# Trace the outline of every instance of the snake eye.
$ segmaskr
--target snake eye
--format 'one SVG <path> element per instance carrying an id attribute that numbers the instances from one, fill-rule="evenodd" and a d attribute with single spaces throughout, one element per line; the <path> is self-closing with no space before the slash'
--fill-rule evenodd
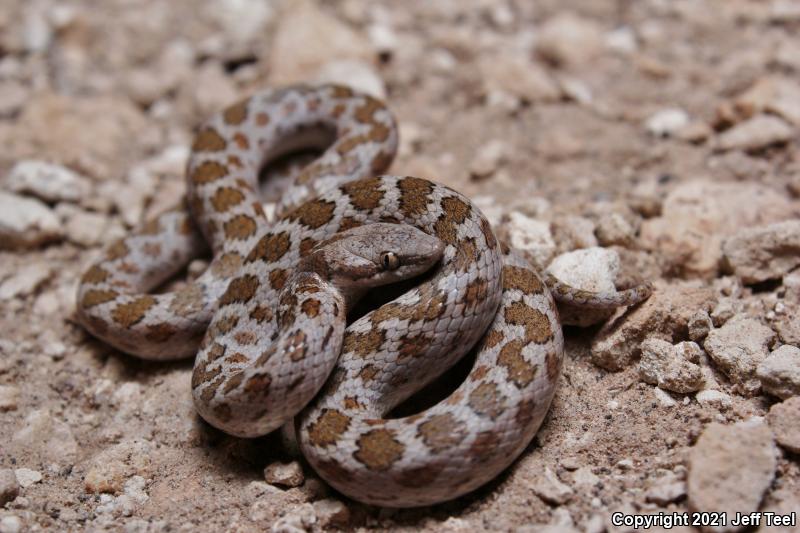
<path id="1" fill-rule="evenodd" d="M 383 252 L 380 257 L 380 261 L 382 266 L 385 270 L 396 270 L 400 265 L 400 260 L 395 253 L 391 252 Z"/>

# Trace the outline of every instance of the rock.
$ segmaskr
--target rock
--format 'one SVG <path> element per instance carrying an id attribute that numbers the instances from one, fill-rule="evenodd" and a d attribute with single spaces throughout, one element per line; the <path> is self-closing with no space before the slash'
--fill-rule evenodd
<path id="1" fill-rule="evenodd" d="M 754 395 L 759 392 L 761 385 L 756 376 L 756 369 L 769 353 L 769 347 L 776 341 L 776 335 L 771 329 L 763 325 L 758 321 L 743 315 L 737 315 L 720 328 L 710 332 L 704 343 L 705 349 L 716 365 L 727 377 L 736 384 L 739 391 L 748 395 Z"/>
<path id="2" fill-rule="evenodd" d="M 221 0 L 213 3 L 213 15 L 222 27 L 224 38 L 223 44 L 219 50 L 220 55 L 226 60 L 235 60 L 247 56 L 257 50 L 255 46 L 268 31 L 267 25 L 274 15 L 274 4 L 257 0 Z"/>
<path id="3" fill-rule="evenodd" d="M 752 420 L 727 426 L 716 423 L 709 424 L 704 430 L 697 442 L 689 452 L 687 489 L 689 508 L 699 512 L 725 512 L 732 517 L 736 512 L 747 513 L 756 511 L 766 491 L 774 479 L 777 462 L 777 452 L 770 429 L 763 421 Z M 737 531 L 742 528 L 729 525 L 716 528 L 704 528 L 705 531 Z"/>
<path id="4" fill-rule="evenodd" d="M 547 268 L 548 272 L 561 281 L 573 287 L 593 292 L 613 293 L 617 291 L 614 282 L 618 275 L 620 267 L 620 260 L 616 251 L 603 248 L 595 247 L 568 252 L 560 255 L 553 260 Z M 613 314 L 614 310 L 594 310 L 566 304 L 559 304 L 559 310 L 562 323 L 584 327 L 603 321 Z"/>
<path id="5" fill-rule="evenodd" d="M 664 390 L 657 387 L 653 389 L 654 396 L 661 406 L 668 408 L 675 407 L 678 403 L 669 393 Z"/>
<path id="6" fill-rule="evenodd" d="M 317 73 L 316 79 L 317 83 L 329 83 L 345 85 L 379 99 L 385 99 L 387 94 L 384 82 L 372 65 L 364 61 L 352 60 L 336 60 L 324 64 Z"/>
<path id="7" fill-rule="evenodd" d="M 7 503 L 15 499 L 19 493 L 20 486 L 14 471 L 10 469 L 0 469 L 0 507 L 3 507 Z"/>
<path id="8" fill-rule="evenodd" d="M 59 221 L 51 209 L 38 200 L 10 194 L 0 191 L 0 249 L 33 248 L 59 239 L 62 235 Z"/>
<path id="9" fill-rule="evenodd" d="M 151 465 L 152 447 L 148 441 L 133 440 L 135 441 L 125 441 L 104 450 L 89 460 L 84 478 L 84 485 L 87 492 L 94 493 L 117 493 L 122 491 L 128 479 L 137 475 L 147 478 Z"/>
<path id="10" fill-rule="evenodd" d="M 109 228 L 109 223 L 108 219 L 105 215 L 88 211 L 66 204 L 60 204 L 57 208 L 57 212 L 64 222 L 65 230 L 67 238 L 72 242 L 79 245 L 88 247 L 100 244 Z"/>
<path id="11" fill-rule="evenodd" d="M 561 96 L 561 90 L 558 84 L 548 72 L 538 64 L 521 55 L 504 55 L 482 61 L 479 66 L 484 85 L 484 91 L 485 95 L 498 94 L 512 95 L 518 102 L 530 103 L 535 102 L 550 102 L 558 100 Z"/>
<path id="12" fill-rule="evenodd" d="M 496 139 L 490 141 L 478 149 L 469 167 L 472 178 L 477 179 L 485 178 L 491 176 L 504 163 L 508 156 L 509 149 L 506 143 L 501 140 Z"/>
<path id="13" fill-rule="evenodd" d="M 786 78 L 765 77 L 760 79 L 734 100 L 733 105 L 734 111 L 744 118 L 748 118 L 758 113 L 771 113 L 779 116 L 796 126 L 800 126 L 800 91 L 794 81 Z"/>
<path id="14" fill-rule="evenodd" d="M 775 145 L 786 143 L 794 137 L 794 129 L 778 117 L 767 115 L 758 115 L 739 124 L 719 135 L 716 144 L 716 149 L 722 151 L 733 150 L 756 151 Z"/>
<path id="15" fill-rule="evenodd" d="M 603 33 L 595 21 L 567 12 L 563 12 L 545 21 L 541 27 L 536 44 L 536 50 L 539 55 L 552 64 L 560 66 L 578 66 L 586 63 L 595 57 L 602 50 L 603 42 Z"/>
<path id="16" fill-rule="evenodd" d="M 327 498 L 313 502 L 313 506 L 315 514 L 318 520 L 318 524 L 323 528 L 346 528 L 349 524 L 351 515 L 348 507 L 340 501 L 334 499 Z"/>
<path id="17" fill-rule="evenodd" d="M 640 305 L 631 309 L 625 314 L 607 323 L 598 333 L 592 343 L 591 358 L 593 363 L 608 370 L 620 370 L 630 365 L 640 352 L 640 344 L 647 337 L 654 336 L 671 342 L 675 339 L 688 337 L 688 321 L 697 310 L 710 310 L 714 303 L 714 293 L 708 289 L 676 286 L 657 287 L 651 297 Z"/>
<path id="18" fill-rule="evenodd" d="M 715 389 L 708 389 L 699 392 L 694 396 L 700 405 L 715 408 L 721 410 L 731 407 L 732 403 L 731 397 L 727 394 Z"/>
<path id="19" fill-rule="evenodd" d="M 302 533 L 314 530 L 312 529 L 317 522 L 317 517 L 313 505 L 309 503 L 304 503 L 291 510 L 274 522 L 271 528 L 271 533 Z"/>
<path id="20" fill-rule="evenodd" d="M 22 108 L 28 97 L 28 89 L 22 84 L 11 79 L 10 81 L 0 82 L 0 118 L 11 118 Z"/>
<path id="21" fill-rule="evenodd" d="M 514 210 L 509 214 L 505 229 L 508 233 L 510 245 L 515 248 L 528 254 L 540 265 L 547 265 L 555 252 L 556 247 L 550 230 L 549 223 L 534 219 Z"/>
<path id="22" fill-rule="evenodd" d="M 572 498 L 574 491 L 567 485 L 561 482 L 553 471 L 549 468 L 545 468 L 543 472 L 537 476 L 531 487 L 532 491 L 544 501 L 553 505 L 561 505 L 567 502 Z"/>
<path id="23" fill-rule="evenodd" d="M 275 84 L 286 84 L 300 82 L 314 77 L 321 67 L 329 61 L 350 59 L 369 63 L 373 61 L 375 55 L 368 40 L 337 19 L 319 8 L 311 1 L 289 2 L 276 29 L 269 52 L 270 81 Z"/>
<path id="24" fill-rule="evenodd" d="M 0 533 L 19 533 L 22 529 L 22 523 L 21 519 L 17 516 L 13 515 L 4 515 L 0 520 Z"/>
<path id="25" fill-rule="evenodd" d="M 626 54 L 630 54 L 636 51 L 638 47 L 635 32 L 628 26 L 623 26 L 605 34 L 605 43 L 608 48 L 616 52 Z"/>
<path id="26" fill-rule="evenodd" d="M 595 235 L 595 225 L 589 218 L 570 215 L 564 217 L 555 219 L 552 225 L 552 229 L 555 241 L 558 243 L 560 250 L 565 251 L 584 248 L 590 248 L 598 246 L 597 239 Z"/>
<path id="27" fill-rule="evenodd" d="M 700 390 L 704 382 L 701 369 L 698 365 L 702 351 L 698 345 L 693 342 L 683 342 L 675 345 L 657 338 L 648 338 L 641 345 L 642 355 L 639 364 L 639 375 L 645 382 L 656 385 L 663 389 L 683 394 Z"/>
<path id="28" fill-rule="evenodd" d="M 800 220 L 792 220 L 766 226 L 742 229 L 723 243 L 723 256 L 727 267 L 746 284 L 759 283 L 767 280 L 780 278 L 800 264 Z"/>
<path id="29" fill-rule="evenodd" d="M 301 465 L 296 460 L 288 463 L 283 463 L 277 462 L 267 465 L 264 471 L 264 476 L 267 483 L 287 487 L 297 487 L 303 484 L 304 476 Z"/>
<path id="30" fill-rule="evenodd" d="M 686 482 L 673 472 L 656 479 L 645 494 L 645 499 L 649 502 L 655 503 L 663 507 L 671 503 L 682 499 L 686 494 Z"/>
<path id="31" fill-rule="evenodd" d="M 669 108 L 657 112 L 649 117 L 645 123 L 645 128 L 649 134 L 658 137 L 668 137 L 673 135 L 680 130 L 681 130 L 689 124 L 689 116 L 685 111 L 679 108 Z"/>
<path id="32" fill-rule="evenodd" d="M 43 477 L 41 473 L 37 471 L 31 469 L 25 468 L 19 468 L 14 471 L 17 480 L 19 484 L 23 489 L 31 486 L 42 481 Z"/>
<path id="33" fill-rule="evenodd" d="M 234 83 L 218 63 L 211 62 L 199 67 L 192 84 L 188 87 L 192 94 L 197 113 L 203 116 L 210 115 L 236 102 L 240 97 Z"/>
<path id="34" fill-rule="evenodd" d="M 756 374 L 765 391 L 782 399 L 786 399 L 800 394 L 800 348 L 789 345 L 784 345 L 775 350 L 758 365 Z"/>
<path id="35" fill-rule="evenodd" d="M 800 314 L 800 305 L 792 304 L 791 306 L 787 306 L 790 311 L 780 316 L 773 322 L 772 326 L 777 333 L 781 341 L 786 344 L 790 344 L 800 346 L 800 322 L 797 318 Z"/>
<path id="36" fill-rule="evenodd" d="M 37 160 L 24 160 L 17 163 L 9 172 L 3 182 L 9 191 L 17 193 L 25 193 L 33 195 L 44 201 L 54 203 L 62 201 L 73 202 L 79 202 L 91 193 L 91 184 L 88 179 L 65 167 Z"/>
<path id="37" fill-rule="evenodd" d="M 713 133 L 713 129 L 705 122 L 697 120 L 689 123 L 674 133 L 675 137 L 684 141 L 695 144 L 699 144 L 705 142 Z"/>
<path id="38" fill-rule="evenodd" d="M 600 217 L 597 223 L 595 233 L 601 246 L 610 246 L 617 245 L 625 247 L 629 247 L 634 240 L 636 231 L 631 225 L 625 217 L 618 213 L 610 213 Z"/>
<path id="39" fill-rule="evenodd" d="M 20 270 L 0 284 L 0 300 L 9 300 L 18 297 L 27 296 L 35 292 L 50 276 L 52 271 L 50 265 L 42 262 L 30 263 L 26 268 Z"/>
<path id="40" fill-rule="evenodd" d="M 20 391 L 18 387 L 11 385 L 0 385 L 0 412 L 4 412 L 16 410 L 18 406 Z"/>
<path id="41" fill-rule="evenodd" d="M 29 454 L 42 462 L 69 464 L 78 456 L 78 445 L 68 424 L 53 416 L 48 410 L 36 410 L 27 415 L 21 428 L 12 436 L 12 443 L 16 448 L 25 450 Z"/>
<path id="42" fill-rule="evenodd" d="M 643 220 L 640 230 L 640 241 L 645 248 L 656 250 L 672 263 L 672 267 L 680 272 L 700 276 L 712 276 L 716 274 L 721 261 L 723 240 L 741 228 L 751 227 L 793 218 L 798 207 L 789 200 L 788 195 L 756 183 L 716 183 L 705 181 L 692 181 L 677 186 L 662 203 L 662 216 Z"/>
<path id="43" fill-rule="evenodd" d="M 688 335 L 691 340 L 698 343 L 702 342 L 713 328 L 713 322 L 707 311 L 701 310 L 693 314 L 688 323 Z"/>
<path id="44" fill-rule="evenodd" d="M 768 420 L 771 429 L 779 445 L 793 453 L 800 454 L 800 396 L 794 396 L 772 406 L 769 411 Z"/>

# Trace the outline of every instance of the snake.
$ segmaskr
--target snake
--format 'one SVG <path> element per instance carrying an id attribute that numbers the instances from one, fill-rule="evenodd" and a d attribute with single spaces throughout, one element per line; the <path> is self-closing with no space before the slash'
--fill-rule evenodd
<path id="1" fill-rule="evenodd" d="M 555 300 L 590 307 L 633 305 L 650 296 L 649 283 L 610 293 L 585 292 L 563 284 L 498 239 L 486 217 L 465 195 L 429 179 L 384 174 L 398 149 L 396 120 L 383 102 L 341 85 L 287 87 L 261 91 L 211 117 L 197 129 L 187 170 L 186 200 L 112 244 L 84 273 L 77 290 L 77 319 L 91 334 L 118 349 L 144 359 L 165 360 L 196 356 L 190 386 L 197 411 L 208 423 L 236 437 L 255 437 L 288 427 L 308 464 L 332 487 L 356 501 L 387 507 L 418 507 L 453 499 L 487 483 L 510 465 L 532 441 L 552 402 L 564 355 L 564 340 Z M 273 223 L 266 216 L 259 194 L 259 173 L 274 160 L 302 149 L 316 149 L 320 154 L 300 170 L 280 198 Z M 464 382 L 435 405 L 409 416 L 394 416 L 394 410 L 471 352 L 476 359 Z M 347 321 L 357 302 L 368 291 L 381 292 L 387 284 L 405 280 L 411 286 L 391 301 Z M 211 261 L 203 274 L 173 290 L 159 290 L 192 260 L 211 253 Z"/>

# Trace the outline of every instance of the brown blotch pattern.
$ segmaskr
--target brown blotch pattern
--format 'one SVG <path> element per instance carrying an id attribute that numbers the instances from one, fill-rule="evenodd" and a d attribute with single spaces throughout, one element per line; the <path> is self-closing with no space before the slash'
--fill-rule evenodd
<path id="1" fill-rule="evenodd" d="M 544 290 L 544 286 L 537 275 L 530 269 L 507 265 L 503 269 L 503 290 L 510 290 L 517 289 L 526 294 L 541 294 Z"/>
<path id="2" fill-rule="evenodd" d="M 342 353 L 348 353 L 352 352 L 361 357 L 365 357 L 379 349 L 385 339 L 385 331 L 380 329 L 372 328 L 368 332 L 362 333 L 349 333 L 345 335 L 342 351 Z"/>
<path id="3" fill-rule="evenodd" d="M 285 285 L 289 275 L 288 271 L 284 269 L 274 269 L 269 273 L 269 277 L 270 285 L 274 290 L 278 291 L 282 289 Z"/>
<path id="4" fill-rule="evenodd" d="M 341 187 L 342 192 L 349 196 L 352 204 L 358 209 L 363 210 L 372 210 L 379 206 L 385 192 L 380 189 L 381 180 L 377 178 L 370 178 L 354 181 L 346 184 Z"/>
<path id="5" fill-rule="evenodd" d="M 253 332 L 249 331 L 239 331 L 233 337 L 239 345 L 243 345 L 243 346 L 256 344 L 258 338 Z"/>
<path id="6" fill-rule="evenodd" d="M 398 355 L 399 360 L 414 356 L 419 356 L 424 355 L 426 347 L 430 346 L 431 342 L 431 338 L 427 335 L 423 334 L 418 334 L 414 335 L 406 335 L 399 340 Z"/>
<path id="7" fill-rule="evenodd" d="M 312 229 L 316 229 L 331 221 L 333 217 L 335 207 L 335 203 L 330 201 L 315 200 L 306 203 L 294 210 L 290 216 L 291 220 L 297 220 L 304 225 Z"/>
<path id="8" fill-rule="evenodd" d="M 468 403 L 476 413 L 487 416 L 493 420 L 504 411 L 505 403 L 505 398 L 494 383 L 490 382 L 484 382 L 477 386 L 470 394 Z"/>
<path id="9" fill-rule="evenodd" d="M 241 203 L 245 198 L 244 194 L 238 189 L 227 187 L 219 188 L 210 200 L 213 207 L 217 212 L 224 212 L 233 207 Z"/>
<path id="10" fill-rule="evenodd" d="M 223 113 L 224 122 L 230 125 L 240 125 L 247 117 L 247 106 L 248 102 L 246 99 L 227 108 Z"/>
<path id="11" fill-rule="evenodd" d="M 251 311 L 249 316 L 253 319 L 260 323 L 272 320 L 274 315 L 272 310 L 266 306 L 258 306 Z"/>
<path id="12" fill-rule="evenodd" d="M 250 301 L 255 294 L 259 286 L 259 282 L 256 276 L 252 275 L 246 275 L 232 280 L 220 300 L 220 306 L 228 305 L 235 302 L 242 303 Z"/>
<path id="13" fill-rule="evenodd" d="M 120 259 L 127 256 L 130 252 L 130 250 L 126 243 L 122 240 L 118 240 L 110 246 L 107 250 L 105 255 L 107 259 L 112 261 Z"/>
<path id="14" fill-rule="evenodd" d="M 398 484 L 405 487 L 414 488 L 420 488 L 428 486 L 437 479 L 440 474 L 444 469 L 444 465 L 440 464 L 433 464 L 404 470 L 391 477 Z"/>
<path id="15" fill-rule="evenodd" d="M 443 213 L 434 225 L 435 234 L 446 243 L 451 244 L 457 244 L 458 241 L 457 234 L 458 227 L 465 221 L 471 210 L 470 206 L 460 199 L 456 197 L 447 197 L 442 200 L 441 205 Z"/>
<path id="16" fill-rule="evenodd" d="M 562 359 L 556 351 L 551 350 L 547 352 L 545 360 L 546 368 L 548 379 L 552 382 L 556 380 L 559 374 L 562 362 Z"/>
<path id="17" fill-rule="evenodd" d="M 286 232 L 268 233 L 261 238 L 254 247 L 245 260 L 246 263 L 262 260 L 268 263 L 277 262 L 283 257 L 290 248 L 291 244 L 290 235 Z"/>
<path id="18" fill-rule="evenodd" d="M 160 323 L 153 325 L 148 325 L 145 337 L 148 341 L 159 343 L 164 342 L 168 340 L 177 333 L 177 329 L 174 327 L 166 323 Z"/>
<path id="19" fill-rule="evenodd" d="M 319 242 L 311 238 L 305 238 L 301 240 L 299 248 L 299 253 L 300 257 L 304 257 L 308 255 L 314 248 L 317 244 Z"/>
<path id="20" fill-rule="evenodd" d="M 238 132 L 234 134 L 233 139 L 239 148 L 243 150 L 247 150 L 250 146 L 249 140 L 242 132 Z"/>
<path id="21" fill-rule="evenodd" d="M 305 358 L 308 348 L 306 335 L 303 331 L 297 330 L 286 339 L 284 346 L 287 354 L 292 361 L 299 361 Z"/>
<path id="22" fill-rule="evenodd" d="M 526 341 L 541 344 L 551 339 L 553 335 L 549 320 L 546 315 L 522 302 L 517 301 L 506 306 L 504 316 L 507 323 L 514 325 L 519 325 L 524 326 L 526 334 Z"/>
<path id="23" fill-rule="evenodd" d="M 364 224 L 352 217 L 346 217 L 341 220 L 338 231 L 342 232 L 353 228 L 362 226 Z"/>
<path id="24" fill-rule="evenodd" d="M 224 230 L 226 238 L 231 239 L 244 240 L 252 236 L 256 233 L 257 224 L 253 218 L 245 215 L 238 215 L 224 223 Z"/>
<path id="25" fill-rule="evenodd" d="M 350 422 L 350 418 L 339 411 L 331 409 L 323 409 L 319 417 L 309 427 L 308 432 L 310 441 L 313 445 L 321 447 L 332 445 L 337 443 L 339 439 L 349 426 Z"/>
<path id="26" fill-rule="evenodd" d="M 433 416 L 427 421 L 419 425 L 417 432 L 418 436 L 422 439 L 426 446 L 435 452 L 440 452 L 459 444 L 465 437 L 467 433 L 463 422 L 456 419 L 450 412 Z"/>
<path id="27" fill-rule="evenodd" d="M 383 471 L 389 468 L 402 457 L 405 448 L 403 444 L 398 441 L 391 430 L 385 429 L 375 429 L 364 434 L 358 439 L 357 444 L 358 448 L 352 456 L 371 470 Z"/>
<path id="28" fill-rule="evenodd" d="M 191 149 L 196 152 L 203 151 L 221 151 L 226 149 L 227 143 L 225 139 L 213 128 L 204 128 L 196 136 Z"/>
<path id="29" fill-rule="evenodd" d="M 497 363 L 506 369 L 509 378 L 518 388 L 522 388 L 530 384 L 533 380 L 536 374 L 536 368 L 525 360 L 522 354 L 522 350 L 526 343 L 518 339 L 509 342 L 503 346 L 498 355 Z"/>
<path id="30" fill-rule="evenodd" d="M 493 249 L 497 244 L 497 240 L 492 229 L 490 224 L 487 219 L 481 217 L 480 225 L 481 231 L 483 234 L 488 248 Z"/>
<path id="31" fill-rule="evenodd" d="M 220 163 L 213 161 L 205 161 L 193 170 L 192 175 L 192 179 L 195 183 L 200 185 L 210 183 L 219 179 L 227 175 L 228 171 L 227 167 Z"/>
<path id="32" fill-rule="evenodd" d="M 469 454 L 473 462 L 480 463 L 486 461 L 495 455 L 498 450 L 498 445 L 501 439 L 498 435 L 490 431 L 484 431 L 478 434 L 470 448 Z"/>
<path id="33" fill-rule="evenodd" d="M 212 273 L 219 277 L 227 278 L 236 274 L 242 266 L 243 260 L 242 256 L 234 251 L 229 253 L 226 253 L 213 260 L 210 267 Z"/>
<path id="34" fill-rule="evenodd" d="M 485 336 L 483 342 L 485 348 L 489 349 L 495 346 L 503 340 L 504 334 L 500 331 L 495 329 L 491 329 Z"/>
<path id="35" fill-rule="evenodd" d="M 257 393 L 261 394 L 264 397 L 268 396 L 272 378 L 270 374 L 265 372 L 254 374 L 244 385 L 244 391 L 251 395 Z"/>
<path id="36" fill-rule="evenodd" d="M 156 299 L 149 295 L 145 295 L 138 298 L 129 303 L 118 305 L 111 313 L 113 320 L 125 328 L 129 328 L 142 320 L 145 316 L 148 310 L 156 304 Z"/>
<path id="37" fill-rule="evenodd" d="M 456 269 L 460 271 L 466 271 L 478 260 L 478 253 L 474 238 L 470 238 L 459 241 L 455 258 L 453 263 Z"/>
<path id="38" fill-rule="evenodd" d="M 95 284 L 104 282 L 110 277 L 109 273 L 98 265 L 94 265 L 85 272 L 81 278 L 81 282 L 87 284 Z"/>
<path id="39" fill-rule="evenodd" d="M 319 315 L 321 304 L 319 300 L 311 298 L 312 299 L 305 300 L 301 305 L 301 311 L 309 317 L 313 318 Z"/>
<path id="40" fill-rule="evenodd" d="M 429 182 L 422 179 L 411 177 L 405 177 L 398 182 L 398 186 L 401 192 L 400 203 L 400 211 L 407 217 L 413 217 L 421 214 L 427 211 L 431 193 L 433 189 L 433 185 Z"/>
<path id="41" fill-rule="evenodd" d="M 467 307 L 471 307 L 474 306 L 486 298 L 488 291 L 488 280 L 481 278 L 477 278 L 467 284 L 464 296 L 464 301 Z"/>

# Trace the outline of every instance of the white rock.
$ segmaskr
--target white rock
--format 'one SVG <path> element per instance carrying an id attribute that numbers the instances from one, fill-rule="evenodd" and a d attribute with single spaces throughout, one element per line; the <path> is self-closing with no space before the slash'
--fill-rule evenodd
<path id="1" fill-rule="evenodd" d="M 218 0 L 214 2 L 214 15 L 222 25 L 226 42 L 222 50 L 223 54 L 227 58 L 239 56 L 247 52 L 248 45 L 266 32 L 266 27 L 274 13 L 274 4 L 270 2 L 264 2 L 260 0 Z"/>
<path id="2" fill-rule="evenodd" d="M 683 498 L 686 494 L 686 482 L 674 473 L 670 473 L 656 480 L 653 484 L 647 491 L 645 495 L 646 500 L 663 506 Z"/>
<path id="3" fill-rule="evenodd" d="M 4 281 L 0 285 L 0 300 L 9 300 L 16 297 L 32 294 L 37 288 L 49 278 L 52 271 L 50 265 L 40 262 L 36 262 L 28 265 Z"/>
<path id="4" fill-rule="evenodd" d="M 506 142 L 498 139 L 493 139 L 479 148 L 470 164 L 470 173 L 475 178 L 485 178 L 493 174 L 498 168 L 507 158 L 510 150 Z"/>
<path id="5" fill-rule="evenodd" d="M 265 481 L 270 484 L 288 487 L 297 487 L 303 484 L 304 478 L 302 467 L 296 460 L 288 463 L 282 463 L 278 462 L 272 463 L 266 466 L 264 472 Z"/>
<path id="6" fill-rule="evenodd" d="M 345 504 L 338 500 L 327 498 L 313 502 L 314 511 L 318 519 L 319 525 L 324 528 L 345 528 L 349 523 L 351 514 L 349 509 Z"/>
<path id="7" fill-rule="evenodd" d="M 790 345 L 783 345 L 774 351 L 758 365 L 756 373 L 765 391 L 780 398 L 785 399 L 795 396 L 800 395 L 800 348 Z"/>
<path id="8" fill-rule="evenodd" d="M 776 334 L 769 328 L 763 325 L 758 321 L 743 315 L 738 315 L 725 323 L 721 328 L 710 331 L 704 343 L 705 349 L 720 370 L 726 374 L 736 385 L 737 389 L 744 394 L 751 395 L 758 393 L 761 385 L 756 376 L 756 370 L 759 365 L 768 355 L 769 347 L 776 339 Z"/>
<path id="9" fill-rule="evenodd" d="M 601 217 L 597 222 L 595 233 L 599 242 L 603 246 L 611 246 L 615 245 L 624 246 L 630 246 L 635 237 L 635 229 L 624 216 L 619 213 L 609 213 Z"/>
<path id="10" fill-rule="evenodd" d="M 800 265 L 800 220 L 791 220 L 765 226 L 742 229 L 723 243 L 723 256 L 727 266 L 745 283 L 756 283 L 772 279 L 778 279 Z"/>
<path id="11" fill-rule="evenodd" d="M 623 26 L 610 32 L 605 35 L 605 42 L 607 47 L 612 50 L 620 53 L 629 54 L 635 52 L 638 47 L 634 31 L 629 26 Z"/>
<path id="12" fill-rule="evenodd" d="M 23 426 L 12 436 L 12 443 L 42 461 L 61 463 L 69 463 L 77 457 L 78 451 L 78 445 L 68 424 L 52 416 L 47 410 L 36 410 L 27 415 L 23 422 Z"/>
<path id="13" fill-rule="evenodd" d="M 542 102 L 559 100 L 561 94 L 561 90 L 557 82 L 543 67 L 524 56 L 512 55 L 506 56 L 502 55 L 482 61 L 479 65 L 484 85 L 484 90 L 487 95 L 500 93 L 510 95 L 522 102 Z"/>
<path id="14" fill-rule="evenodd" d="M 651 116 L 646 120 L 645 125 L 647 132 L 654 136 L 661 137 L 669 137 L 689 124 L 689 116 L 685 111 L 679 108 L 669 108 L 660 111 Z"/>
<path id="15" fill-rule="evenodd" d="M 768 421 L 771 429 L 779 445 L 795 454 L 800 454 L 800 396 L 793 396 L 780 403 L 774 404 L 770 409 L 768 416 Z"/>
<path id="16" fill-rule="evenodd" d="M 596 56 L 602 50 L 603 42 L 603 34 L 598 24 L 593 20 L 581 17 L 569 12 L 563 12 L 545 21 L 540 30 L 536 47 L 538 54 L 556 65 L 583 65 Z"/>
<path id="17" fill-rule="evenodd" d="M 58 165 L 37 160 L 26 160 L 16 163 L 9 172 L 3 183 L 11 192 L 31 194 L 47 202 L 58 202 L 62 201 L 77 202 L 88 196 L 91 191 L 91 182 L 85 177 L 65 167 Z"/>
<path id="18" fill-rule="evenodd" d="M 317 517 L 313 505 L 309 503 L 304 503 L 291 510 L 274 522 L 271 528 L 271 533 L 305 533 L 311 530 L 317 522 Z"/>
<path id="19" fill-rule="evenodd" d="M 675 407 L 678 403 L 669 393 L 664 390 L 657 387 L 653 389 L 654 395 L 659 404 L 667 408 Z"/>
<path id="20" fill-rule="evenodd" d="M 0 518 L 0 533 L 19 533 L 22 529 L 22 523 L 21 519 L 17 516 L 13 515 L 7 515 Z"/>
<path id="21" fill-rule="evenodd" d="M 508 216 L 507 228 L 510 242 L 512 247 L 529 253 L 539 265 L 547 265 L 557 249 L 550 230 L 549 223 L 534 219 L 514 210 Z"/>
<path id="22" fill-rule="evenodd" d="M 785 143 L 791 140 L 795 134 L 793 128 L 779 118 L 769 115 L 758 115 L 737 125 L 721 134 L 717 140 L 716 149 L 721 150 L 733 150 L 756 151 L 773 145 Z"/>
<path id="23" fill-rule="evenodd" d="M 15 475 L 19 484 L 23 488 L 28 488 L 34 484 L 42 481 L 43 477 L 41 473 L 37 471 L 31 469 L 25 468 L 19 468 L 15 470 Z"/>
<path id="24" fill-rule="evenodd" d="M 537 477 L 531 488 L 541 499 L 550 504 L 559 505 L 563 504 L 570 500 L 574 492 L 569 486 L 560 481 L 554 472 L 550 468 L 545 468 L 542 474 Z"/>
<path id="25" fill-rule="evenodd" d="M 708 389 L 698 392 L 695 396 L 696 400 L 703 406 L 713 407 L 721 410 L 728 408 L 732 405 L 732 398 L 727 394 L 718 390 L 712 389 Z"/>
<path id="26" fill-rule="evenodd" d="M 38 200 L 7 193 L 0 191 L 0 249 L 31 248 L 60 238 L 62 234 L 58 218 L 50 208 Z"/>
<path id="27" fill-rule="evenodd" d="M 642 356 L 639 363 L 639 375 L 647 383 L 654 384 L 663 389 L 683 394 L 700 390 L 704 381 L 701 369 L 697 364 L 702 351 L 698 345 L 693 342 L 684 342 L 674 345 L 658 338 L 650 337 L 641 344 Z"/>
<path id="28" fill-rule="evenodd" d="M 83 246 L 92 246 L 101 243 L 109 228 L 109 223 L 108 219 L 104 214 L 91 212 L 66 204 L 60 204 L 57 208 L 57 212 L 64 220 L 66 235 L 71 242 Z"/>
<path id="29" fill-rule="evenodd" d="M 367 28 L 367 35 L 376 51 L 383 56 L 387 56 L 394 53 L 400 41 L 395 32 L 391 27 L 383 24 L 373 24 Z"/>
<path id="30" fill-rule="evenodd" d="M 593 247 L 573 251 L 562 254 L 555 258 L 547 268 L 548 272 L 563 282 L 580 289 L 595 292 L 617 292 L 614 282 L 619 272 L 620 262 L 618 253 L 611 249 Z"/>
<path id="31" fill-rule="evenodd" d="M 364 61 L 354 60 L 336 60 L 324 64 L 317 73 L 316 80 L 319 84 L 330 83 L 344 85 L 382 100 L 387 96 L 385 84 L 380 76 L 372 66 Z"/>

